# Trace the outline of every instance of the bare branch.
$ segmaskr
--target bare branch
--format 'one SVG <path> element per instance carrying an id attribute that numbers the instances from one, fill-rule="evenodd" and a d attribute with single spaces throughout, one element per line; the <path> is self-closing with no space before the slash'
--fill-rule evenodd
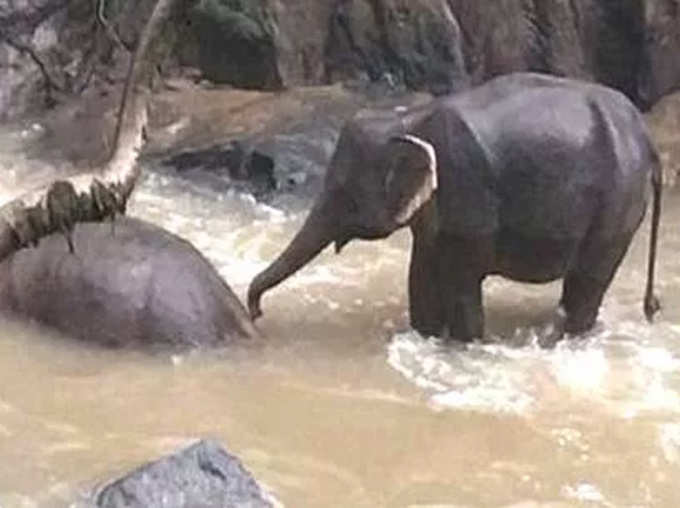
<path id="1" fill-rule="evenodd" d="M 45 81 L 47 92 L 47 96 L 50 97 L 52 90 L 56 90 L 63 91 L 64 87 L 56 82 L 48 69 L 47 65 L 38 54 L 35 49 L 28 44 L 24 44 L 7 36 L 4 40 L 8 45 L 21 53 L 24 53 L 28 55 L 38 67 Z"/>
<path id="2" fill-rule="evenodd" d="M 41 238 L 56 232 L 62 232 L 67 237 L 69 248 L 73 249 L 70 233 L 77 222 L 102 221 L 124 213 L 127 202 L 140 173 L 137 158 L 143 144 L 143 133 L 147 119 L 146 109 L 148 90 L 143 87 L 154 67 L 151 61 L 152 47 L 179 0 L 158 0 L 150 17 L 142 32 L 129 66 L 119 111 L 112 152 L 107 163 L 101 170 L 54 182 L 46 187 L 28 193 L 0 208 L 0 260 L 21 248 L 37 244 Z"/>
<path id="3" fill-rule="evenodd" d="M 109 38 L 117 45 L 128 52 L 132 52 L 130 45 L 124 42 L 115 29 L 107 20 L 104 13 L 106 6 L 106 0 L 97 0 L 96 11 L 96 18 L 98 22 L 104 29 Z"/>
<path id="4" fill-rule="evenodd" d="M 6 14 L 0 11 L 0 40 L 10 36 L 16 36 L 27 33 L 33 33 L 38 26 L 46 19 L 67 7 L 69 0 L 49 1 L 42 6 L 31 6 L 27 9 L 15 9 L 9 8 Z"/>

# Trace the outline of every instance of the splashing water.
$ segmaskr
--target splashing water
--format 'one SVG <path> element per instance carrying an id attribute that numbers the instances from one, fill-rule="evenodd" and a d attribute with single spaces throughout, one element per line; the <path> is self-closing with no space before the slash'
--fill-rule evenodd
<path id="1" fill-rule="evenodd" d="M 221 439 L 287 506 L 410 507 L 459 506 L 655 506 L 671 508 L 680 505 L 676 484 L 680 469 L 680 270 L 674 254 L 680 247 L 680 200 L 672 193 L 666 201 L 658 272 L 664 309 L 654 325 L 647 325 L 641 311 L 648 224 L 637 237 L 605 301 L 596 329 L 585 338 L 561 342 L 551 351 L 535 345 L 548 329 L 559 295 L 559 283 L 532 287 L 491 277 L 484 286 L 488 334 L 484 342 L 461 347 L 423 338 L 408 328 L 406 292 L 409 234 L 400 231 L 387 241 L 351 243 L 339 257 L 327 252 L 263 299 L 264 319 L 258 323 L 268 338 L 264 348 L 241 354 L 232 351 L 153 357 L 130 352 L 101 351 L 60 339 L 45 331 L 5 320 L 0 327 L 0 507 L 67 506 L 93 485 L 202 435 Z M 252 277 L 279 253 L 301 224 L 305 215 L 254 202 L 253 198 L 189 182 L 172 173 L 149 171 L 134 195 L 129 213 L 153 221 L 190 240 L 204 253 L 241 297 Z M 13 164 L 17 178 L 0 182 L 10 194 L 28 163 L 3 136 L 4 164 Z"/>

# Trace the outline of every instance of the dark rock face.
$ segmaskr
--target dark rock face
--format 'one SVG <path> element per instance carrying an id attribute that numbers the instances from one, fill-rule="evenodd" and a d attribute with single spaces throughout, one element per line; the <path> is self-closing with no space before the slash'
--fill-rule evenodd
<path id="1" fill-rule="evenodd" d="M 676 0 L 659 0 L 644 2 L 643 12 L 645 24 L 641 50 L 642 56 L 642 63 L 638 77 L 638 87 L 639 99 L 643 106 L 651 106 L 662 96 L 680 87 L 680 3 Z"/>
<path id="2" fill-rule="evenodd" d="M 96 507 L 101 508 L 271 508 L 275 505 L 269 500 L 267 495 L 237 458 L 224 451 L 217 443 L 210 441 L 201 441 L 173 455 L 161 459 L 140 468 L 106 486 L 96 497 Z"/>
<path id="3" fill-rule="evenodd" d="M 337 2 L 331 21 L 326 54 L 326 72 L 330 81 L 366 76 L 373 82 L 384 78 L 412 89 L 426 90 L 436 94 L 451 93 L 466 87 L 468 82 L 462 51 L 462 35 L 458 22 L 446 0 L 348 0 Z"/>
<path id="4" fill-rule="evenodd" d="M 199 43 L 199 65 L 205 77 L 218 83 L 225 83 L 244 88 L 273 89 L 305 84 L 317 84 L 325 82 L 324 54 L 330 16 L 333 10 L 333 0 L 200 0 L 191 12 L 195 35 Z"/>
<path id="5" fill-rule="evenodd" d="M 252 65 L 239 49 L 247 40 L 268 48 L 260 62 L 270 62 L 255 86 L 288 86 L 353 79 L 373 81 L 386 80 L 395 85 L 439 94 L 455 91 L 498 75 L 515 71 L 543 71 L 565 76 L 595 80 L 620 89 L 640 105 L 646 107 L 680 84 L 680 8 L 676 0 L 498 0 L 491 2 L 472 2 L 468 0 L 276 0 L 260 0 L 252 2 L 229 0 L 212 0 L 201 2 L 207 13 L 207 4 L 218 4 L 231 14 L 206 20 L 213 33 L 236 34 L 244 41 L 237 44 L 223 34 L 219 45 L 223 55 L 241 63 L 228 67 L 232 72 L 220 75 L 222 81 L 241 86 Z"/>
<path id="6" fill-rule="evenodd" d="M 0 121 L 29 112 L 38 112 L 53 105 L 66 97 L 77 96 L 85 89 L 94 88 L 106 94 L 112 84 L 124 80 L 130 52 L 155 3 L 154 0 L 122 0 L 114 2 L 94 2 L 90 0 L 0 0 L 0 104 Z M 181 18 L 175 19 L 164 35 L 163 54 L 169 53 L 164 49 L 172 46 L 181 32 L 185 44 L 167 60 L 173 64 L 184 61 L 185 54 L 191 54 L 193 40 L 185 32 L 185 23 Z"/>
<path id="7" fill-rule="evenodd" d="M 74 235 L 75 252 L 71 254 L 63 237 L 57 235 L 46 238 L 37 248 L 23 249 L 0 265 L 0 312 L 11 313 L 53 328 L 66 335 L 89 342 L 112 346 L 157 347 L 216 346 L 256 335 L 246 311 L 232 291 L 206 259 L 187 242 L 156 226 L 131 218 L 116 221 L 114 236 L 110 224 L 83 224 L 77 226 Z"/>
<path id="8" fill-rule="evenodd" d="M 277 68 L 275 38 L 276 25 L 271 12 L 266 9 L 263 0 L 202 0 L 191 10 L 191 18 L 194 24 L 196 36 L 199 42 L 199 64 L 206 78 L 217 83 L 229 83 L 242 88 L 253 88 L 276 89 L 282 87 L 282 80 Z"/>
<path id="9" fill-rule="evenodd" d="M 565 76 L 595 80 L 622 90 L 644 109 L 680 84 L 680 9 L 677 0 L 499 0 L 474 2 L 470 0 L 200 0 L 176 19 L 167 42 L 175 47 L 173 63 L 199 67 L 206 79 L 245 88 L 275 89 L 348 80 L 387 81 L 390 85 L 440 94 L 455 91 L 510 71 L 543 71 Z M 0 70 L 9 76 L 0 83 L 0 117 L 27 109 L 31 97 L 47 86 L 74 93 L 86 86 L 118 77 L 128 54 L 95 19 L 91 0 L 41 0 L 36 2 L 0 0 Z M 153 1 L 133 2 L 107 2 L 106 17 L 123 44 L 132 46 Z M 95 40 L 94 52 L 82 47 L 81 40 Z M 41 73 L 35 58 L 46 64 L 47 73 Z"/>
<path id="10" fill-rule="evenodd" d="M 59 14 L 65 10 L 67 2 L 63 0 L 45 0 L 37 2 L 0 0 L 0 77 L 0 120 L 17 113 L 23 113 L 47 85 L 41 75 L 40 69 L 35 61 L 27 51 L 27 48 L 32 48 L 34 57 L 40 58 L 45 48 L 53 45 L 58 37 L 59 27 Z"/>

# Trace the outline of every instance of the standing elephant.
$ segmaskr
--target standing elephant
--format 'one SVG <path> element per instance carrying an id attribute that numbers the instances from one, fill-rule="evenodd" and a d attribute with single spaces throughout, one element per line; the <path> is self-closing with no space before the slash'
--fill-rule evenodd
<path id="1" fill-rule="evenodd" d="M 497 274 L 522 282 L 541 283 L 564 277 L 561 304 L 566 316 L 557 333 L 579 334 L 593 327 L 604 295 L 645 214 L 650 179 L 654 197 L 651 239 L 644 310 L 649 321 L 660 306 L 652 291 L 662 183 L 660 163 L 641 114 L 623 94 L 599 85 L 528 72 L 501 76 L 466 92 L 438 99 L 425 106 L 399 112 L 361 113 L 343 129 L 321 192 L 303 227 L 283 253 L 252 281 L 247 297 L 252 318 L 261 316 L 260 302 L 262 294 L 294 273 L 333 241 L 338 253 L 350 239 L 382 239 L 403 226 L 411 227 L 413 242 L 409 279 L 410 324 L 421 333 L 466 341 L 483 336 L 484 325 L 481 284 L 486 275 Z"/>

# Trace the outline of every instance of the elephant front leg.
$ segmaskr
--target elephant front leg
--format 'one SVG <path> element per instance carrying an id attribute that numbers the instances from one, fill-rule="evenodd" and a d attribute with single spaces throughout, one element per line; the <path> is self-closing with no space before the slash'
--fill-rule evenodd
<path id="1" fill-rule="evenodd" d="M 423 336 L 441 336 L 445 324 L 440 283 L 438 275 L 437 256 L 434 255 L 434 245 L 421 235 L 414 234 L 409 275 L 409 306 L 411 326 Z"/>
<path id="2" fill-rule="evenodd" d="M 484 329 L 484 315 L 482 303 L 481 280 L 471 280 L 467 281 L 457 280 L 448 284 L 444 299 L 446 322 L 444 337 L 448 340 L 455 340 L 463 342 L 469 342 L 483 337 Z"/>
<path id="3" fill-rule="evenodd" d="M 448 340 L 455 340 L 466 342 L 482 338 L 484 333 L 484 317 L 482 291 L 482 282 L 484 277 L 483 262 L 485 258 L 483 245 L 478 250 L 472 242 L 461 242 L 443 238 L 440 243 L 438 264 L 439 268 L 445 329 L 444 337 Z"/>

